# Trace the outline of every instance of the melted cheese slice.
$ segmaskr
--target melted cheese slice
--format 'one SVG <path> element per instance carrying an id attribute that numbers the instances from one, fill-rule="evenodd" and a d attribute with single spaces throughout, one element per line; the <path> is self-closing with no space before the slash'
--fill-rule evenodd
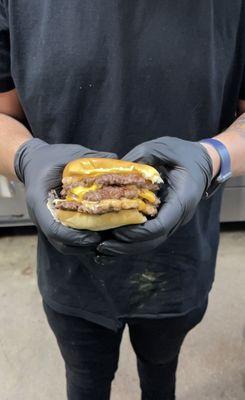
<path id="1" fill-rule="evenodd" d="M 72 201 L 77 200 L 78 202 L 83 200 L 84 196 L 87 192 L 99 190 L 102 186 L 101 185 L 93 184 L 92 186 L 88 187 L 77 186 L 77 187 L 70 189 L 69 193 L 67 195 L 66 200 L 68 201 Z M 140 189 L 139 192 L 139 197 L 146 200 L 150 203 L 154 204 L 156 199 L 156 198 L 155 194 L 151 191 L 147 189 Z M 76 195 L 74 199 L 74 196 L 71 195 Z"/>
<path id="2" fill-rule="evenodd" d="M 86 193 L 91 191 L 95 191 L 99 189 L 100 187 L 99 185 L 93 184 L 92 186 L 88 187 L 86 187 L 78 186 L 71 189 L 70 190 L 67 195 L 66 200 L 69 201 L 74 201 L 74 197 L 71 195 L 75 195 L 77 200 L 78 201 L 82 201 L 85 194 Z"/>
<path id="3" fill-rule="evenodd" d="M 155 203 L 156 197 L 154 193 L 147 189 L 141 189 L 139 195 L 142 198 L 146 200 L 150 203 Z"/>

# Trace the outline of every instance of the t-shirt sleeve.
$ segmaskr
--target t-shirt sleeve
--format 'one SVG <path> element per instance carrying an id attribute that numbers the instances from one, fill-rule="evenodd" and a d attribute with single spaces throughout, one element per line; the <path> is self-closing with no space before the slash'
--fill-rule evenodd
<path id="1" fill-rule="evenodd" d="M 239 97 L 241 100 L 245 100 L 245 67 L 244 70 L 243 77 L 240 88 Z"/>
<path id="2" fill-rule="evenodd" d="M 14 88 L 14 83 L 11 74 L 10 50 L 10 38 L 9 31 L 7 14 L 3 0 L 0 0 L 0 92 L 5 92 L 10 90 Z"/>

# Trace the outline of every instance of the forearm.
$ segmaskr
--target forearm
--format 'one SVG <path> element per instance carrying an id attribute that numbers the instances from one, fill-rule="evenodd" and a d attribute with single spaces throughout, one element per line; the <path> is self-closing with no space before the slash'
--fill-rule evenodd
<path id="1" fill-rule="evenodd" d="M 245 113 L 243 113 L 227 130 L 220 134 L 215 137 L 223 143 L 227 148 L 230 154 L 232 171 L 233 176 L 239 176 L 245 174 Z"/>
<path id="2" fill-rule="evenodd" d="M 23 143 L 32 138 L 30 131 L 22 124 L 15 119 L 4 114 L 0 114 L 0 175 L 4 175 L 10 179 L 17 179 L 14 169 L 14 157 L 19 146 Z"/>
<path id="3" fill-rule="evenodd" d="M 214 137 L 216 139 L 220 141 L 225 145 L 229 152 L 231 159 L 232 176 L 239 176 L 245 174 L 245 113 L 243 113 L 229 128 L 220 134 Z M 211 144 L 202 143 L 204 147 L 206 147 L 213 162 L 213 178 L 219 172 L 220 164 L 220 159 L 218 154 Z"/>

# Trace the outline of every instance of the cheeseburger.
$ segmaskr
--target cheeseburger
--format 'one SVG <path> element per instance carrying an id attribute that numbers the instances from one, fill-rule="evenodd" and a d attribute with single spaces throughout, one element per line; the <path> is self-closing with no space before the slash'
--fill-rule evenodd
<path id="1" fill-rule="evenodd" d="M 68 163 L 64 169 L 62 180 L 62 189 L 59 196 L 52 199 L 52 211 L 55 218 L 63 224 L 70 227 L 78 229 L 86 229 L 96 231 L 104 230 L 131 224 L 139 224 L 143 223 L 148 219 L 145 217 L 154 217 L 157 213 L 157 208 L 160 202 L 155 193 L 159 190 L 159 185 L 163 182 L 157 170 L 151 166 L 137 163 L 114 159 L 100 158 L 81 158 Z"/>

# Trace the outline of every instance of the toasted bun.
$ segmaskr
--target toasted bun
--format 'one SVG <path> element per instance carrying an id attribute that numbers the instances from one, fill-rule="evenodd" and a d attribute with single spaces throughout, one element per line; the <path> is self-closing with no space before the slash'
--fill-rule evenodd
<path id="1" fill-rule="evenodd" d="M 90 175 L 93 176 L 108 173 L 138 173 L 144 177 L 145 179 L 150 181 L 153 183 L 161 183 L 163 182 L 157 170 L 151 166 L 122 160 L 106 158 L 81 158 L 70 162 L 67 164 L 63 172 L 63 178 L 77 176 L 82 177 Z"/>
<path id="2" fill-rule="evenodd" d="M 68 211 L 57 209 L 55 213 L 56 218 L 64 225 L 74 228 L 79 229 L 84 229 L 94 231 L 100 231 L 114 228 L 126 225 L 136 224 L 140 224 L 146 222 L 146 217 L 142 213 L 135 209 L 127 210 L 122 210 L 118 212 L 110 212 L 105 214 L 99 215 L 94 215 L 84 214 L 77 212 L 72 211 Z"/>

